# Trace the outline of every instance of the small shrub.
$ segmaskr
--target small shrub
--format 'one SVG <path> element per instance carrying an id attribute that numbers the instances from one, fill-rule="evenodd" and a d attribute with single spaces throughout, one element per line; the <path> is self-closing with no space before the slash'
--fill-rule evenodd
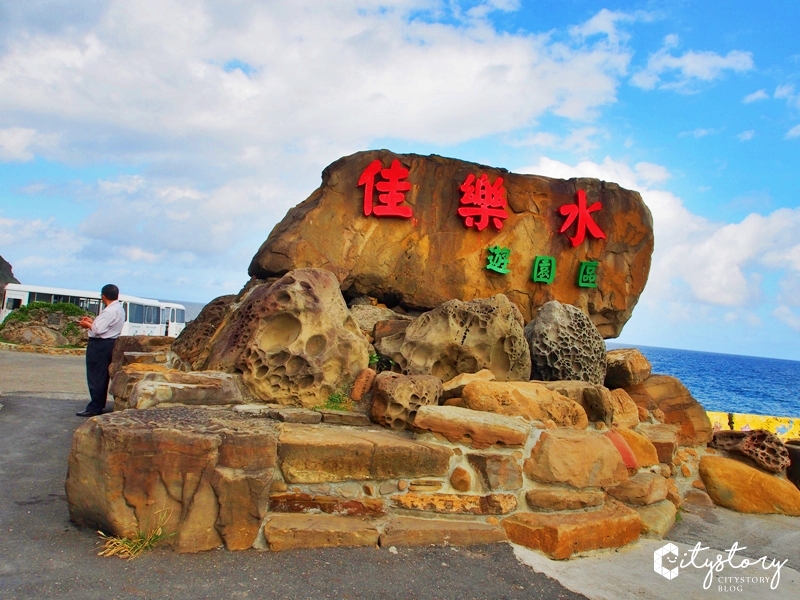
<path id="1" fill-rule="evenodd" d="M 31 321 L 33 311 L 44 311 L 49 314 L 59 312 L 66 316 L 75 317 L 79 317 L 92 314 L 71 303 L 63 303 L 32 302 L 14 310 L 8 315 L 0 326 L 0 330 L 7 324 L 13 322 L 18 322 L 22 323 Z"/>
<path id="2" fill-rule="evenodd" d="M 76 323 L 70 322 L 63 328 L 61 332 L 64 336 L 69 337 L 75 337 L 80 335 L 80 329 Z"/>
<path id="3" fill-rule="evenodd" d="M 320 407 L 324 409 L 344 411 L 352 411 L 354 407 L 354 403 L 347 393 L 342 391 L 340 391 L 330 395 L 325 403 Z"/>
<path id="4" fill-rule="evenodd" d="M 125 559 L 132 559 L 153 548 L 160 542 L 176 534 L 173 533 L 168 534 L 164 532 L 164 527 L 172 511 L 157 511 L 158 519 L 157 525 L 149 533 L 139 532 L 132 538 L 108 536 L 101 531 L 97 531 L 101 539 L 101 546 L 98 555 L 108 557 L 115 556 Z"/>

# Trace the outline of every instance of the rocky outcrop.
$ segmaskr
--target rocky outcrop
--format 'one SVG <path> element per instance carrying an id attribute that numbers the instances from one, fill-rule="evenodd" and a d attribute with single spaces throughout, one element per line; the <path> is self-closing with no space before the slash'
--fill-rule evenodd
<path id="1" fill-rule="evenodd" d="M 617 403 L 608 389 L 603 386 L 583 381 L 554 381 L 552 382 L 538 382 L 548 389 L 559 393 L 573 400 L 582 406 L 590 422 L 602 422 L 610 427 L 615 421 L 615 407 Z M 630 418 L 626 415 L 620 415 L 623 420 Z"/>
<path id="2" fill-rule="evenodd" d="M 534 382 L 513 382 L 475 381 L 466 385 L 462 391 L 462 400 L 465 407 L 473 410 L 491 412 L 498 414 L 523 417 L 527 420 L 545 423 L 550 420 L 558 427 L 585 429 L 588 424 L 586 413 L 582 406 L 571 399 Z"/>
<path id="3" fill-rule="evenodd" d="M 643 383 L 625 388 L 629 395 L 637 405 L 649 411 L 662 411 L 664 423 L 676 425 L 679 429 L 679 443 L 683 446 L 696 446 L 710 442 L 713 434 L 711 423 L 704 409 L 697 400 L 693 398 L 690 392 L 677 378 L 664 375 L 651 375 Z"/>
<path id="4" fill-rule="evenodd" d="M 191 369 L 198 369 L 202 367 L 210 352 L 209 344 L 213 337 L 232 310 L 236 299 L 236 295 L 224 295 L 216 298 L 204 306 L 198 316 L 187 325 L 172 345 L 172 349 Z"/>
<path id="5" fill-rule="evenodd" d="M 0 255 L 0 290 L 4 288 L 8 283 L 13 283 L 17 284 L 21 283 L 14 277 L 12 270 L 12 266 Z"/>
<path id="6" fill-rule="evenodd" d="M 205 369 L 229 372 L 241 372 L 245 383 L 256 398 L 281 404 L 310 407 L 324 404 L 329 397 L 346 389 L 369 363 L 368 344 L 349 312 L 332 273 L 319 269 L 302 269 L 287 274 L 271 285 L 261 284 L 252 286 L 215 335 L 210 345 L 210 353 L 204 364 Z"/>
<path id="7" fill-rule="evenodd" d="M 524 336 L 522 316 L 516 306 L 510 302 L 506 296 L 500 294 L 491 298 L 474 300 L 469 302 L 454 300 L 447 302 L 415 319 L 404 332 L 383 338 L 375 345 L 379 353 L 390 358 L 407 374 L 427 374 L 436 376 L 443 381 L 447 381 L 462 373 L 474 373 L 483 369 L 489 369 L 498 381 L 530 380 L 530 355 Z"/>
<path id="8" fill-rule="evenodd" d="M 651 375 L 652 367 L 650 363 L 638 349 L 615 349 L 607 352 L 606 359 L 607 367 L 604 385 L 610 389 L 628 387 L 641 384 Z"/>
<path id="9" fill-rule="evenodd" d="M 255 277 L 277 276 L 293 269 L 324 266 L 334 272 L 347 296 L 371 295 L 390 306 L 399 305 L 426 310 L 452 299 L 472 300 L 504 293 L 519 306 L 526 320 L 530 319 L 536 308 L 553 299 L 585 309 L 605 337 L 616 337 L 629 317 L 647 280 L 653 244 L 652 219 L 638 193 L 627 191 L 616 185 L 592 179 L 556 180 L 537 176 L 512 174 L 502 170 L 437 156 L 399 155 L 383 150 L 356 153 L 335 162 L 323 171 L 321 187 L 286 215 L 254 256 L 248 272 Z M 359 183 L 367 168 L 376 160 L 387 170 L 396 160 L 398 169 L 407 169 L 410 187 L 401 206 L 412 210 L 412 218 L 380 218 L 373 214 L 365 216 L 365 187 Z M 459 189 L 470 175 L 478 179 L 485 173 L 492 185 L 501 177 L 507 203 L 507 219 L 480 231 L 466 224 L 458 212 L 463 192 Z M 589 202 L 601 201 L 603 209 L 591 214 L 607 238 L 589 237 L 575 248 L 567 236 L 574 235 L 574 225 L 562 235 L 559 231 L 566 219 L 557 211 L 566 205 L 576 205 L 578 189 L 584 190 Z M 504 275 L 487 270 L 487 248 L 493 246 L 512 248 L 510 272 Z M 531 265 L 537 256 L 551 256 L 557 264 L 552 284 L 530 282 Z M 581 261 L 599 261 L 597 288 L 583 288 L 576 285 Z"/>
<path id="10" fill-rule="evenodd" d="M 362 332 L 366 334 L 371 334 L 376 324 L 382 321 L 411 321 L 412 317 L 394 312 L 390 309 L 378 306 L 358 304 L 350 307 L 350 311 L 352 315 Z"/>
<path id="11" fill-rule="evenodd" d="M 417 429 L 440 434 L 450 441 L 466 444 L 478 449 L 485 448 L 495 444 L 506 446 L 522 446 L 526 442 L 530 429 L 526 422 L 518 418 L 499 415 L 452 406 L 423 406 L 418 410 L 414 425 Z"/>
<path id="12" fill-rule="evenodd" d="M 386 427 L 397 430 L 408 429 L 412 428 L 419 406 L 436 405 L 442 393 L 442 381 L 436 377 L 429 375 L 406 376 L 389 372 L 384 372 L 376 376 L 374 386 L 374 396 L 371 409 L 372 418 L 376 422 Z"/>
<path id="13" fill-rule="evenodd" d="M 193 552 L 215 548 L 224 544 L 230 549 L 244 549 L 253 546 L 267 508 L 267 498 L 277 455 L 277 434 L 271 421 L 247 419 L 231 411 L 181 408 L 166 408 L 155 411 L 123 411 L 88 420 L 74 434 L 69 462 L 66 488 L 70 517 L 76 524 L 102 529 L 106 534 L 132 537 L 139 532 L 149 532 L 163 522 L 165 533 L 174 534 L 168 541 L 180 552 Z"/>
<path id="14" fill-rule="evenodd" d="M 79 308 L 70 304 L 67 311 L 55 310 L 58 305 L 49 305 L 42 308 L 26 309 L 26 315 L 21 319 L 16 318 L 17 311 L 10 314 L 0 326 L 0 337 L 12 343 L 52 348 L 66 345 L 79 346 L 86 346 L 88 339 L 87 331 L 80 328 L 77 323 L 83 315 L 87 314 Z"/>
<path id="15" fill-rule="evenodd" d="M 699 472 L 707 492 L 715 504 L 741 513 L 800 515 L 800 491 L 790 482 L 774 475 L 766 473 L 736 460 L 719 456 L 705 456 L 700 460 Z"/>
<path id="16" fill-rule="evenodd" d="M 169 361 L 168 354 L 175 339 L 167 336 L 120 336 L 115 343 L 109 371 L 112 380 L 118 371 L 131 364 L 155 364 L 166 366 Z"/>
<path id="17" fill-rule="evenodd" d="M 7 340 L 13 343 L 37 346 L 57 347 L 69 344 L 69 340 L 58 331 L 44 326 L 36 325 L 32 325 L 25 323 L 15 327 L 13 325 L 3 328 L 3 337 Z"/>
<path id="18" fill-rule="evenodd" d="M 578 308 L 555 301 L 551 301 L 544 305 L 533 320 L 525 326 L 525 336 L 530 346 L 532 367 L 530 379 L 546 381 L 579 380 L 602 385 L 606 372 L 606 351 L 603 339 L 593 322 Z"/>
<path id="19" fill-rule="evenodd" d="M 710 445 L 715 448 L 746 457 L 754 461 L 759 467 L 774 473 L 779 473 L 785 470 L 791 463 L 788 450 L 777 436 L 765 430 L 754 430 L 752 431 L 721 431 L 715 432 Z"/>

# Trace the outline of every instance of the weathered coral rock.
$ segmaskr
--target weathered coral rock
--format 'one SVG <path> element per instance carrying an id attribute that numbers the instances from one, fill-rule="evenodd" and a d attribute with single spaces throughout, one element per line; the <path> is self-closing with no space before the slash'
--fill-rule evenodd
<path id="1" fill-rule="evenodd" d="M 640 467 L 647 467 L 659 464 L 659 456 L 656 448 L 648 438 L 632 429 L 621 428 L 616 430 L 626 441 L 634 454 Z"/>
<path id="2" fill-rule="evenodd" d="M 517 307 L 501 293 L 491 298 L 469 301 L 451 300 L 415 319 L 403 333 L 383 338 L 375 345 L 379 353 L 390 358 L 405 372 L 412 374 L 431 374 L 446 382 L 462 373 L 474 373 L 485 368 L 491 370 L 498 381 L 521 380 L 530 380 L 530 355 L 524 335 L 522 317 Z"/>
<path id="3" fill-rule="evenodd" d="M 281 467 L 285 480 L 290 483 L 317 483 L 354 480 L 383 479 L 409 477 L 443 476 L 447 474 L 452 450 L 446 447 L 414 441 L 400 435 L 368 430 L 346 430 L 323 426 L 285 425 L 280 437 L 279 453 L 281 460 Z"/>
<path id="4" fill-rule="evenodd" d="M 626 480 L 629 476 L 626 467 L 614 445 L 606 436 L 598 433 L 565 429 L 543 431 L 534 446 L 529 459 L 524 461 L 524 472 L 530 478 L 543 483 L 565 483 L 577 488 L 613 486 Z"/>
<path id="5" fill-rule="evenodd" d="M 702 406 L 692 397 L 690 392 L 677 378 L 663 375 L 652 375 L 640 384 L 631 386 L 625 389 L 637 405 L 649 409 L 660 422 L 679 426 L 679 444 L 683 446 L 696 446 L 708 443 L 711 439 L 713 432 L 710 420 Z M 656 411 L 662 411 L 663 415 L 658 415 Z"/>
<path id="6" fill-rule="evenodd" d="M 272 421 L 247 418 L 229 410 L 176 407 L 155 410 L 115 412 L 88 420 L 75 431 L 69 461 L 66 490 L 71 519 L 77 524 L 99 528 L 109 534 L 130 537 L 141 531 L 151 531 L 164 519 L 164 532 L 176 534 L 168 540 L 180 552 L 194 552 L 216 548 L 224 543 L 230 550 L 250 548 L 254 542 L 267 509 L 267 499 L 276 459 L 277 435 Z"/>
<path id="7" fill-rule="evenodd" d="M 477 449 L 486 448 L 494 444 L 500 444 L 508 446 L 523 446 L 531 429 L 522 419 L 451 406 L 422 406 L 418 411 L 414 424 L 417 429 L 440 434 L 446 437 L 449 441 L 468 444 Z"/>
<path id="8" fill-rule="evenodd" d="M 619 485 L 608 489 L 607 493 L 611 496 L 626 503 L 642 506 L 651 505 L 666 499 L 668 490 L 667 479 L 660 475 L 648 472 L 640 472 Z"/>
<path id="9" fill-rule="evenodd" d="M 491 515 L 507 514 L 517 508 L 517 501 L 516 496 L 509 494 L 491 494 L 484 496 L 460 494 L 431 494 L 408 493 L 392 496 L 392 502 L 399 508 L 440 513 Z"/>
<path id="10" fill-rule="evenodd" d="M 677 508 L 673 503 L 667 500 L 664 500 L 647 506 L 638 506 L 634 507 L 640 518 L 641 522 L 641 535 L 650 538 L 662 539 L 672 528 L 676 522 Z"/>
<path id="11" fill-rule="evenodd" d="M 516 459 L 507 455 L 468 454 L 466 458 L 481 478 L 486 489 L 493 491 L 517 490 L 523 486 L 522 471 Z"/>
<path id="12" fill-rule="evenodd" d="M 349 386 L 368 363 L 368 343 L 348 311 L 334 274 L 321 269 L 303 269 L 288 273 L 272 285 L 262 284 L 253 286 L 223 324 L 211 343 L 211 350 L 205 365 L 207 369 L 243 373 L 244 382 L 256 397 L 266 401 L 311 408 L 322 404 L 333 394 Z"/>
<path id="13" fill-rule="evenodd" d="M 609 500 L 601 509 L 588 512 L 559 514 L 527 513 L 517 513 L 503 520 L 502 524 L 508 535 L 510 541 L 544 553 L 552 559 L 561 560 L 569 558 L 575 554 L 605 548 L 616 548 L 624 546 L 639 538 L 641 523 L 638 513 L 620 503 Z"/>
<path id="14" fill-rule="evenodd" d="M 444 545 L 464 546 L 469 545 L 494 543 L 504 541 L 508 539 L 502 527 L 483 523 L 412 518 L 413 517 L 397 517 L 388 523 L 380 538 L 381 547 L 396 546 Z"/>
<path id="15" fill-rule="evenodd" d="M 458 466 L 451 475 L 450 479 L 450 483 L 453 488 L 458 491 L 463 492 L 470 491 L 472 484 L 472 478 L 468 470 Z"/>
<path id="16" fill-rule="evenodd" d="M 442 398 L 445 399 L 460 397 L 465 386 L 470 383 L 477 381 L 493 381 L 497 378 L 489 369 L 483 369 L 475 373 L 463 373 L 458 375 L 452 379 L 443 383 L 443 393 Z"/>
<path id="17" fill-rule="evenodd" d="M 602 422 L 609 426 L 613 425 L 615 402 L 609 390 L 603 386 L 581 381 L 569 381 L 536 382 L 569 398 L 582 405 L 590 422 Z"/>
<path id="18" fill-rule="evenodd" d="M 442 383 L 440 379 L 431 375 L 422 375 L 408 376 L 390 372 L 382 372 L 375 379 L 373 400 L 371 410 L 373 420 L 386 427 L 397 430 L 410 429 L 414 423 L 418 411 L 421 406 L 437 405 L 442 392 Z"/>
<path id="19" fill-rule="evenodd" d="M 607 361 L 607 367 L 604 385 L 610 389 L 619 388 L 625 388 L 641 384 L 651 375 L 652 367 L 650 363 L 638 349 L 618 349 L 609 351 L 606 357 Z"/>
<path id="20" fill-rule="evenodd" d="M 586 413 L 582 406 L 569 398 L 548 389 L 539 383 L 526 382 L 475 381 L 466 385 L 462 391 L 462 399 L 465 407 L 474 410 L 521 417 L 531 421 L 540 421 L 553 420 L 557 426 L 584 430 L 588 424 Z"/>
<path id="21" fill-rule="evenodd" d="M 8 341 L 19 344 L 23 344 L 37 346 L 54 347 L 67 345 L 69 342 L 67 338 L 58 331 L 45 326 L 24 324 L 18 327 L 5 327 L 3 331 L 3 335 Z"/>
<path id="22" fill-rule="evenodd" d="M 324 266 L 334 272 L 349 296 L 367 294 L 389 304 L 429 309 L 453 298 L 468 300 L 504 293 L 519 305 L 527 321 L 538 306 L 554 298 L 586 308 L 604 336 L 615 337 L 629 318 L 647 279 L 653 244 L 652 219 L 638 193 L 592 179 L 555 180 L 538 176 L 522 175 L 439 156 L 400 155 L 377 149 L 342 158 L 323 170 L 321 187 L 284 217 L 254 257 L 248 272 L 255 277 L 278 275 L 293 269 Z M 410 189 L 403 204 L 413 210 L 413 219 L 389 219 L 363 216 L 365 188 L 357 185 L 364 171 L 376 159 L 387 169 L 395 159 L 409 170 Z M 509 208 L 501 231 L 490 226 L 482 231 L 466 229 L 458 211 L 463 193 L 458 188 L 471 175 L 478 177 L 485 173 L 491 182 L 502 176 Z M 566 234 L 557 233 L 564 220 L 557 212 L 562 205 L 575 204 L 577 189 L 585 190 L 589 202 L 602 201 L 603 209 L 592 214 L 607 239 L 588 238 L 580 247 L 573 247 Z M 552 285 L 530 284 L 529 275 L 533 256 L 555 256 L 558 272 Z M 513 248 L 511 272 L 503 276 L 486 270 L 486 247 L 494 245 Z M 599 260 L 597 289 L 579 288 L 576 284 L 579 261 Z M 516 267 L 513 256 L 521 257 Z M 529 264 L 523 269 L 522 256 Z"/>
<path id="23" fill-rule="evenodd" d="M 379 532 L 374 524 L 357 518 L 322 514 L 272 514 L 264 525 L 264 536 L 270 551 L 281 551 L 302 548 L 377 546 L 379 538 Z"/>
<path id="24" fill-rule="evenodd" d="M 370 516 L 375 517 L 382 516 L 387 511 L 384 502 L 378 499 L 366 498 L 349 499 L 331 496 L 314 495 L 296 492 L 278 493 L 269 495 L 270 507 L 270 512 L 299 513 L 303 512 L 335 514 L 346 516 Z"/>
<path id="25" fill-rule="evenodd" d="M 790 482 L 777 476 L 769 474 L 736 460 L 717 456 L 705 456 L 700 460 L 699 471 L 709 495 L 717 505 L 742 513 L 800 515 L 800 491 Z"/>
<path id="26" fill-rule="evenodd" d="M 403 333 L 411 323 L 411 320 L 387 320 L 377 322 L 372 331 L 373 344 L 377 347 L 383 338 L 392 336 Z"/>
<path id="27" fill-rule="evenodd" d="M 800 440 L 788 440 L 786 443 L 786 448 L 790 458 L 790 465 L 787 469 L 786 476 L 800 490 Z"/>
<path id="28" fill-rule="evenodd" d="M 578 490 L 571 488 L 552 486 L 538 486 L 526 492 L 526 502 L 533 511 L 558 511 L 583 509 L 602 505 L 607 497 L 601 489 L 588 489 Z"/>
<path id="29" fill-rule="evenodd" d="M 233 309 L 236 299 L 236 295 L 225 295 L 214 299 L 204 307 L 196 318 L 188 324 L 172 344 L 172 351 L 176 354 L 189 366 L 193 369 L 200 369 L 205 362 L 210 352 L 210 343 L 213 337 Z"/>
<path id="30" fill-rule="evenodd" d="M 411 321 L 412 317 L 405 315 L 398 314 L 390 309 L 369 305 L 355 305 L 350 307 L 350 312 L 361 330 L 365 334 L 371 334 L 376 324 L 382 321 Z"/>
<path id="31" fill-rule="evenodd" d="M 610 391 L 613 407 L 613 416 L 612 421 L 613 425 L 622 428 L 631 428 L 637 426 L 639 422 L 638 408 L 629 395 L 624 389 L 615 389 Z"/>
<path id="32" fill-rule="evenodd" d="M 716 431 L 711 442 L 712 447 L 745 456 L 751 459 L 760 467 L 770 472 L 779 473 L 788 467 L 791 463 L 788 450 L 777 436 L 765 430 L 744 431 Z"/>
<path id="33" fill-rule="evenodd" d="M 649 440 L 656 449 L 659 463 L 671 464 L 674 456 L 678 447 L 679 434 L 676 426 L 657 423 L 659 424 L 641 424 L 636 430 Z"/>
<path id="34" fill-rule="evenodd" d="M 530 379 L 546 381 L 579 380 L 602 385 L 605 378 L 606 368 L 606 350 L 603 338 L 592 321 L 580 309 L 554 300 L 543 305 L 533 320 L 525 326 L 525 336 L 530 346 L 532 367 Z"/>

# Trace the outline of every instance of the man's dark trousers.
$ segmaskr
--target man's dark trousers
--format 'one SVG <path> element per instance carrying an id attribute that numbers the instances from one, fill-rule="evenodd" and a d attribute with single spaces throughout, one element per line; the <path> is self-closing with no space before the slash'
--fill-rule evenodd
<path id="1" fill-rule="evenodd" d="M 116 339 L 89 338 L 86 354 L 86 363 L 87 379 L 91 400 L 86 409 L 87 412 L 99 414 L 105 409 L 109 383 L 109 368 Z"/>

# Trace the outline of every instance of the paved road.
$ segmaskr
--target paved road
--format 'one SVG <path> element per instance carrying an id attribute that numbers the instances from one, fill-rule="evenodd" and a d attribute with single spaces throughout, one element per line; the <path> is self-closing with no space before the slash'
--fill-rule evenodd
<path id="1" fill-rule="evenodd" d="M 133 561 L 98 557 L 93 550 L 98 538 L 94 532 L 76 528 L 69 522 L 63 484 L 72 432 L 82 421 L 73 414 L 83 407 L 84 401 L 8 395 L 0 398 L 0 497 L 0 599 L 72 599 L 76 600 L 246 598 L 427 599 L 489 599 L 584 598 L 517 561 L 509 544 L 463 548 L 401 548 L 396 556 L 385 549 L 370 548 L 293 551 L 280 553 L 215 551 L 183 556 L 166 549 L 153 551 Z"/>
<path id="2" fill-rule="evenodd" d="M 50 355 L 0 350 L 0 393 L 8 394 L 17 392 L 38 393 L 51 397 L 79 396 L 87 400 L 89 399 L 85 371 L 85 356 L 70 356 Z"/>

